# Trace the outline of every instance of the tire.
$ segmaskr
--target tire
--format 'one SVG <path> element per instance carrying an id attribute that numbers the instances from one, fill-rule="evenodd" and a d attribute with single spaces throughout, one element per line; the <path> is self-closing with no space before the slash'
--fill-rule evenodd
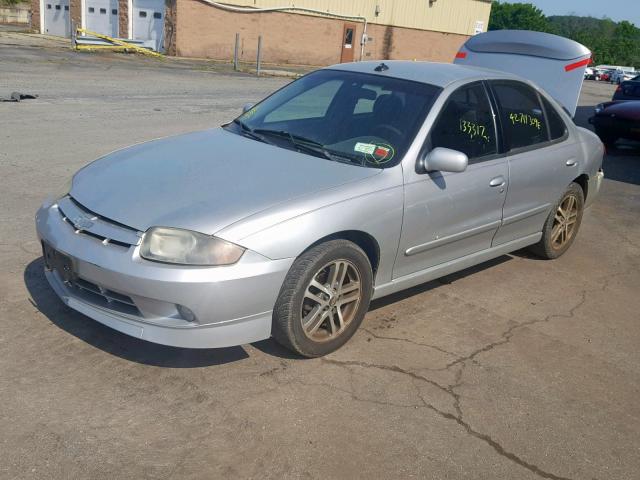
<path id="1" fill-rule="evenodd" d="M 276 341 L 285 347 L 305 357 L 312 358 L 326 355 L 336 350 L 346 343 L 359 327 L 368 309 L 373 289 L 373 277 L 372 268 L 367 256 L 362 249 L 352 242 L 339 239 L 320 244 L 308 250 L 295 260 L 288 273 L 282 286 L 273 312 L 272 335 Z M 329 282 L 330 276 L 334 278 L 343 277 L 342 283 L 336 287 L 338 282 Z M 351 300 L 357 296 L 357 300 Z"/>
<path id="2" fill-rule="evenodd" d="M 560 199 L 554 206 L 548 216 L 543 227 L 541 240 L 529 249 L 538 256 L 545 259 L 554 259 L 559 257 L 567 251 L 574 241 L 577 235 L 582 220 L 584 205 L 584 194 L 581 186 L 576 183 L 571 183 Z M 566 215 L 561 214 L 566 210 Z M 559 232 L 555 229 L 564 230 Z"/>

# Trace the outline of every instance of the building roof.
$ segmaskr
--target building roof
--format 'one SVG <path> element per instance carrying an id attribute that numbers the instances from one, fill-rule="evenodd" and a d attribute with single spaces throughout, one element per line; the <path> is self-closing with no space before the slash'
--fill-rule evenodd
<path id="1" fill-rule="evenodd" d="M 445 87 L 451 83 L 460 80 L 475 80 L 497 78 L 506 78 L 521 79 L 514 75 L 504 72 L 477 67 L 446 63 L 384 60 L 385 61 L 368 61 L 331 65 L 329 69 L 375 74 L 425 83 L 441 87 Z M 375 70 L 382 62 L 390 68 L 379 72 Z"/>

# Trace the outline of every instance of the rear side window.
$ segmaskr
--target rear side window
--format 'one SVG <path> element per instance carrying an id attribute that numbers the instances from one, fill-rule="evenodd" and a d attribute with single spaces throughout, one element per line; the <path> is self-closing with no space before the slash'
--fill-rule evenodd
<path id="1" fill-rule="evenodd" d="M 550 134 L 550 139 L 553 140 L 559 139 L 565 135 L 567 131 L 566 125 L 557 111 L 555 107 L 553 107 L 549 101 L 542 97 L 542 100 L 544 107 Z"/>
<path id="2" fill-rule="evenodd" d="M 493 88 L 500 111 L 501 121 L 504 132 L 505 147 L 507 151 L 531 146 L 548 141 L 547 127 L 542 108 L 537 93 L 527 85 L 517 82 L 492 82 Z"/>
<path id="3" fill-rule="evenodd" d="M 492 109 L 483 85 L 479 83 L 468 86 L 462 87 L 453 93 L 448 99 L 431 131 L 431 148 L 442 147 L 459 151 L 465 153 L 471 161 L 497 153 L 496 133 Z"/>

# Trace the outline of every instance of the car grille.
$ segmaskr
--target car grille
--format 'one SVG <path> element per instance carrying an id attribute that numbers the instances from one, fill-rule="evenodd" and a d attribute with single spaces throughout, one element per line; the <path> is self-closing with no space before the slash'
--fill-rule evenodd
<path id="1" fill-rule="evenodd" d="M 142 316 L 132 299 L 128 296 L 105 288 L 81 278 L 76 278 L 66 286 L 71 290 L 75 296 L 88 303 L 107 309 L 133 316 Z"/>
<path id="2" fill-rule="evenodd" d="M 128 249 L 132 246 L 139 244 L 142 233 L 136 230 L 95 213 L 83 206 L 70 196 L 66 196 L 58 201 L 58 209 L 63 221 L 73 228 L 76 234 L 83 235 L 94 238 L 106 246 L 115 246 Z"/>

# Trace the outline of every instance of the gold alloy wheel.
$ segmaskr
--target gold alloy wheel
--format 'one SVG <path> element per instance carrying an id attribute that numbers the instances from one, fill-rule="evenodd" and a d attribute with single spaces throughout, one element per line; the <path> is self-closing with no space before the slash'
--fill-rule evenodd
<path id="1" fill-rule="evenodd" d="M 362 295 L 360 275 L 354 264 L 347 260 L 339 259 L 328 263 L 315 273 L 305 291 L 301 309 L 301 318 L 303 330 L 306 336 L 313 341 L 320 342 L 332 340 L 342 334 L 355 316 L 361 300 Z"/>
<path id="2" fill-rule="evenodd" d="M 570 241 L 575 233 L 578 216 L 578 202 L 575 195 L 570 194 L 563 199 L 555 214 L 553 226 L 551 234 L 551 245 L 554 250 L 560 250 Z"/>

